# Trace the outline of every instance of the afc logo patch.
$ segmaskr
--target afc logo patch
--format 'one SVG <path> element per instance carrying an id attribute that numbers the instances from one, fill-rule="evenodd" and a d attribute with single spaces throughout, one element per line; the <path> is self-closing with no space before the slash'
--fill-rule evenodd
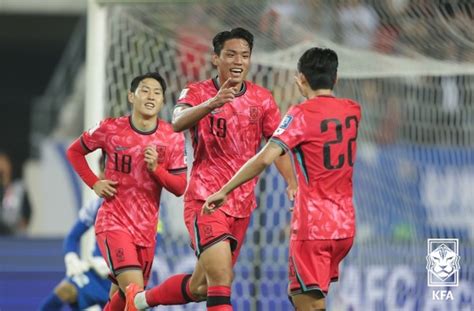
<path id="1" fill-rule="evenodd" d="M 157 145 L 156 147 L 157 155 L 157 162 L 159 163 L 163 163 L 165 161 L 166 153 L 166 146 Z"/>
<path id="2" fill-rule="evenodd" d="M 204 232 L 204 236 L 207 238 L 211 237 L 213 233 L 212 226 L 209 225 L 205 225 L 203 229 L 205 230 L 203 230 Z"/>
<path id="3" fill-rule="evenodd" d="M 292 121 L 293 120 L 293 116 L 289 115 L 286 115 L 281 122 L 278 128 L 275 130 L 274 135 L 281 135 L 288 127 Z"/>
<path id="4" fill-rule="evenodd" d="M 119 262 L 123 262 L 125 259 L 124 251 L 123 248 L 120 248 L 116 250 L 116 255 L 117 259 Z"/>
<path id="5" fill-rule="evenodd" d="M 249 120 L 251 123 L 255 123 L 258 122 L 259 116 L 259 110 L 257 106 L 251 106 L 249 112 Z"/>

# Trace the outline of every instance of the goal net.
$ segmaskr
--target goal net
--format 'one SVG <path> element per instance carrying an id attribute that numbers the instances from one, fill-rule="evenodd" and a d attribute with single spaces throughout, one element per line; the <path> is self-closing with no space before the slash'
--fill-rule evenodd
<path id="1" fill-rule="evenodd" d="M 473 3 L 466 1 L 407 1 L 403 0 L 367 1 L 352 0 L 342 1 L 116 1 L 97 1 L 105 6 L 107 19 L 106 76 L 107 115 L 116 116 L 127 112 L 126 90 L 131 77 L 149 70 L 159 70 L 169 84 L 161 118 L 169 120 L 178 95 L 187 82 L 209 78 L 216 74 L 210 62 L 212 36 L 217 32 L 237 26 L 248 28 L 256 35 L 250 79 L 272 91 L 283 113 L 292 105 L 302 100 L 293 82 L 298 58 L 308 47 L 321 46 L 335 49 L 339 56 L 340 68 L 335 92 L 337 96 L 353 98 L 361 103 L 363 112 L 358 141 L 358 159 L 355 167 L 354 186 L 357 220 L 357 237 L 353 248 L 343 264 L 340 282 L 331 287 L 328 304 L 332 310 L 469 310 L 474 302 L 473 240 L 474 185 L 474 60 Z M 291 310 L 286 292 L 287 284 L 288 230 L 291 203 L 285 197 L 285 183 L 272 166 L 261 178 L 256 191 L 259 207 L 255 212 L 235 272 L 233 303 L 235 310 Z M 164 195 L 160 219 L 164 229 L 160 237 L 153 281 L 160 282 L 170 274 L 193 270 L 194 260 L 182 219 L 182 201 L 170 195 Z M 458 277 L 458 287 L 430 288 L 426 258 L 432 252 L 426 240 L 434 238 L 458 238 L 460 262 Z M 435 290 L 451 290 L 455 300 L 438 301 Z M 205 303 L 183 307 L 188 310 L 205 310 Z"/>

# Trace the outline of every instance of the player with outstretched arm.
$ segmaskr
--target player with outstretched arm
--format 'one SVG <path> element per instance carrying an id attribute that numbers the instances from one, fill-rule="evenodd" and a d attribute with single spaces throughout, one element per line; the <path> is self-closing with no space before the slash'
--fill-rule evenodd
<path id="1" fill-rule="evenodd" d="M 289 258 L 289 294 L 293 303 L 298 311 L 325 310 L 325 297 L 328 292 L 330 283 L 336 281 L 339 275 L 339 264 L 351 249 L 355 233 L 355 215 L 353 203 L 352 177 L 356 154 L 356 139 L 362 111 L 358 103 L 349 99 L 335 97 L 332 91 L 337 78 L 338 56 L 333 50 L 314 47 L 306 51 L 298 61 L 298 73 L 295 79 L 300 92 L 307 100 L 290 108 L 280 125 L 264 148 L 244 165 L 218 192 L 207 198 L 202 210 L 205 215 L 216 213 L 226 204 L 227 197 L 235 189 L 255 177 L 283 153 L 292 153 L 297 172 L 298 184 L 291 224 Z"/>

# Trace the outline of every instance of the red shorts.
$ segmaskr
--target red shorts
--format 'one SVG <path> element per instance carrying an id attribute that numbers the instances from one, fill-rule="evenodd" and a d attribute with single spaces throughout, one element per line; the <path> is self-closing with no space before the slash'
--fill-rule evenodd
<path id="1" fill-rule="evenodd" d="M 191 245 L 194 250 L 197 257 L 205 250 L 211 246 L 221 241 L 226 240 L 230 242 L 232 253 L 232 264 L 235 265 L 241 249 L 250 220 L 250 217 L 240 218 L 233 217 L 226 214 L 219 209 L 210 215 L 201 215 L 201 211 L 204 201 L 185 201 L 184 217 L 185 223 L 189 233 L 191 241 Z"/>
<path id="2" fill-rule="evenodd" d="M 295 295 L 311 291 L 321 291 L 325 296 L 328 292 L 330 283 L 338 280 L 339 274 L 339 264 L 351 249 L 353 242 L 353 237 L 344 239 L 332 240 L 291 240 L 289 252 L 289 289 L 290 295 Z"/>
<path id="3" fill-rule="evenodd" d="M 96 239 L 103 257 L 106 261 L 111 271 L 109 277 L 116 285 L 117 283 L 116 276 L 127 270 L 136 269 L 140 269 L 143 273 L 144 285 L 146 286 L 148 282 L 154 257 L 155 247 L 142 247 L 137 245 L 132 242 L 132 237 L 127 232 L 121 231 L 107 231 L 96 234 Z"/>

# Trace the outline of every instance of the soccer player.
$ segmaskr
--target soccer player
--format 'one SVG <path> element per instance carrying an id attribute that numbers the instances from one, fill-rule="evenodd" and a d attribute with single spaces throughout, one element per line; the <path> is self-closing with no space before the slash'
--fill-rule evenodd
<path id="1" fill-rule="evenodd" d="M 180 304 L 207 299 L 207 310 L 232 310 L 230 298 L 233 270 L 249 224 L 251 213 L 256 206 L 254 191 L 256 179 L 237 189 L 229 199 L 228 203 L 212 215 L 201 215 L 201 208 L 207 196 L 216 191 L 249 159 L 258 151 L 262 138 L 269 138 L 277 127 L 281 119 L 278 107 L 269 91 L 245 79 L 248 74 L 253 44 L 253 34 L 242 28 L 237 28 L 219 33 L 213 39 L 214 52 L 212 56 L 212 64 L 217 67 L 218 76 L 211 79 L 189 84 L 181 93 L 174 111 L 173 128 L 177 131 L 190 129 L 194 150 L 194 161 L 189 184 L 184 198 L 185 204 L 184 218 L 198 262 L 192 275 L 180 274 L 171 277 L 158 286 L 144 292 L 131 291 L 127 292 L 127 301 L 133 301 L 135 307 L 126 310 L 144 309 L 151 306 Z M 277 160 L 277 166 L 289 184 L 288 192 L 290 197 L 296 192 L 296 178 L 293 173 L 289 156 L 283 156 Z"/>
<path id="2" fill-rule="evenodd" d="M 74 310 L 82 310 L 95 305 L 105 306 L 108 300 L 111 283 L 107 278 L 109 270 L 105 261 L 101 256 L 97 244 L 92 257 L 82 261 L 79 255 L 81 238 L 94 224 L 98 210 L 102 203 L 102 199 L 97 199 L 86 204 L 80 209 L 78 219 L 68 234 L 64 242 L 66 274 L 67 277 L 60 282 L 42 304 L 40 308 L 41 311 L 48 311 L 61 310 L 63 305 L 68 304 Z"/>
<path id="3" fill-rule="evenodd" d="M 301 93 L 307 100 L 297 106 L 292 106 L 266 146 L 240 169 L 219 191 L 208 198 L 203 206 L 203 214 L 218 213 L 221 208 L 225 207 L 227 196 L 235 189 L 255 177 L 283 153 L 293 153 L 298 179 L 298 186 L 291 223 L 289 258 L 289 293 L 295 306 L 298 311 L 325 310 L 325 297 L 328 292 L 330 282 L 336 281 L 339 274 L 338 265 L 351 249 L 355 232 L 355 216 L 352 195 L 352 183 L 353 167 L 356 156 L 356 141 L 361 112 L 359 104 L 349 99 L 335 98 L 332 91 L 337 78 L 338 56 L 333 50 L 314 47 L 306 51 L 298 61 L 296 83 Z"/>
<path id="4" fill-rule="evenodd" d="M 102 255 L 106 260 L 111 271 L 112 291 L 121 288 L 111 298 L 104 310 L 123 310 L 125 306 L 124 294 L 127 286 L 132 283 L 142 289 L 148 282 L 155 249 L 160 194 L 163 187 L 177 196 L 183 195 L 186 185 L 186 168 L 184 150 L 184 134 L 174 132 L 171 125 L 158 118 L 158 113 L 163 106 L 166 87 L 164 79 L 156 71 L 135 77 L 132 81 L 127 95 L 132 107 L 132 115 L 105 119 L 95 127 L 86 132 L 69 147 L 67 155 L 75 170 L 87 185 L 94 190 L 97 195 L 106 198 L 98 213 L 95 226 L 96 236 Z M 106 153 L 105 179 L 99 179 L 88 166 L 85 155 L 99 148 Z"/>

